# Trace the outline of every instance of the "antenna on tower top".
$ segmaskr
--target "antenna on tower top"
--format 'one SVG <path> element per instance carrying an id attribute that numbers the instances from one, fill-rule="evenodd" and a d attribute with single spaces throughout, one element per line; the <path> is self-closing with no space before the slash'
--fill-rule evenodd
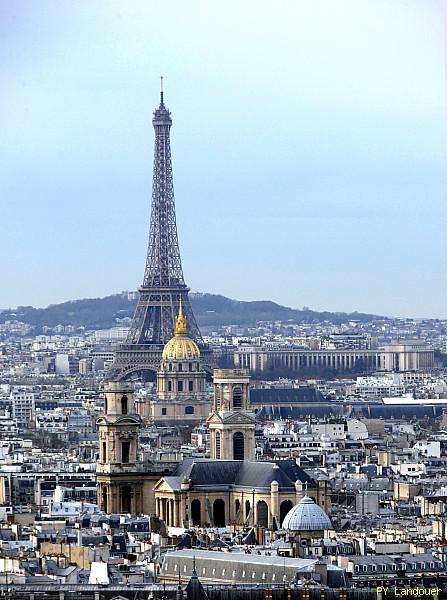
<path id="1" fill-rule="evenodd" d="M 161 103 L 163 106 L 163 81 L 164 77 L 162 76 L 160 76 L 160 93 Z"/>

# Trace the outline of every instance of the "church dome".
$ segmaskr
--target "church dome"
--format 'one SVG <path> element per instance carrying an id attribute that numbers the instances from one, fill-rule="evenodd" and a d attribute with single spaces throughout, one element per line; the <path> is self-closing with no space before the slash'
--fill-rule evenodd
<path id="1" fill-rule="evenodd" d="M 287 514 L 284 519 L 282 524 L 282 528 L 293 532 L 306 531 L 320 531 L 333 528 L 332 524 L 326 512 L 313 501 L 309 496 L 305 495 L 298 504 L 293 507 Z"/>
<path id="2" fill-rule="evenodd" d="M 185 336 L 185 338 L 175 337 L 167 342 L 163 350 L 162 357 L 164 361 L 185 360 L 197 360 L 200 356 L 200 351 L 195 341 Z"/>
<path id="3" fill-rule="evenodd" d="M 180 302 L 180 307 L 176 322 L 174 337 L 166 343 L 162 353 L 162 358 L 164 361 L 187 360 L 198 360 L 200 357 L 200 351 L 196 342 L 187 336 L 186 319 L 182 312 L 182 306 Z"/>

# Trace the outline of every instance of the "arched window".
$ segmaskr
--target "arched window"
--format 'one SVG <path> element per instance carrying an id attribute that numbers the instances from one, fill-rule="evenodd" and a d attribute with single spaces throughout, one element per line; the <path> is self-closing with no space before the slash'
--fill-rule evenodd
<path id="1" fill-rule="evenodd" d="M 179 392 L 183 392 L 183 382 L 184 381 L 180 380 L 177 383 L 177 391 Z"/>
<path id="2" fill-rule="evenodd" d="M 121 412 L 124 416 L 125 415 L 128 413 L 128 400 L 127 396 L 122 396 L 121 401 Z"/>
<path id="3" fill-rule="evenodd" d="M 241 514 L 241 504 L 239 499 L 236 499 L 235 502 L 235 521 L 238 522 L 240 521 Z"/>
<path id="4" fill-rule="evenodd" d="M 107 442 L 102 442 L 102 461 L 104 464 L 107 460 L 106 443 Z"/>
<path id="5" fill-rule="evenodd" d="M 216 431 L 215 436 L 215 455 L 216 459 L 220 459 L 221 457 L 221 436 L 220 431 Z"/>
<path id="6" fill-rule="evenodd" d="M 293 507 L 293 503 L 289 500 L 285 500 L 281 503 L 280 508 L 280 524 L 281 526 L 284 519 L 287 514 Z"/>
<path id="7" fill-rule="evenodd" d="M 191 506 L 191 517 L 193 525 L 198 526 L 202 525 L 201 524 L 201 505 L 200 500 L 196 499 L 192 501 Z"/>
<path id="8" fill-rule="evenodd" d="M 172 363 L 169 363 L 169 367 L 168 365 L 169 371 L 172 371 Z"/>
<path id="9" fill-rule="evenodd" d="M 194 381 L 190 380 L 188 382 L 188 391 L 191 392 L 193 391 L 193 382 Z"/>
<path id="10" fill-rule="evenodd" d="M 106 486 L 103 486 L 102 491 L 102 509 L 106 514 L 108 511 L 108 497 L 107 490 Z"/>
<path id="11" fill-rule="evenodd" d="M 221 390 L 220 386 L 216 386 L 214 392 L 215 398 L 215 402 L 216 410 L 220 410 L 221 408 Z"/>
<path id="12" fill-rule="evenodd" d="M 216 527 L 225 527 L 226 524 L 225 519 L 225 503 L 223 499 L 216 499 L 213 504 L 213 525 Z"/>
<path id="13" fill-rule="evenodd" d="M 245 519 L 248 519 L 250 515 L 251 509 L 251 505 L 249 500 L 246 500 L 245 503 Z"/>
<path id="14" fill-rule="evenodd" d="M 192 406 L 186 406 L 185 409 L 185 414 L 190 415 L 194 414 L 194 407 Z"/>
<path id="15" fill-rule="evenodd" d="M 233 435 L 233 460 L 244 460 L 244 436 L 242 432 L 235 432 Z"/>
<path id="16" fill-rule="evenodd" d="M 130 457 L 130 441 L 123 441 L 122 444 L 122 453 L 121 462 L 124 463 L 129 463 Z"/>
<path id="17" fill-rule="evenodd" d="M 131 511 L 131 505 L 132 491 L 130 487 L 126 486 L 124 486 L 121 490 L 121 512 L 126 513 L 130 513 Z"/>
<path id="18" fill-rule="evenodd" d="M 265 501 L 261 500 L 262 501 L 258 501 L 257 506 L 257 521 L 256 521 L 259 526 L 267 528 L 268 526 L 268 507 Z"/>
<path id="19" fill-rule="evenodd" d="M 238 386 L 233 388 L 233 409 L 238 409 L 242 408 L 242 388 Z"/>
<path id="20" fill-rule="evenodd" d="M 168 380 L 168 392 L 172 392 L 172 380 Z"/>

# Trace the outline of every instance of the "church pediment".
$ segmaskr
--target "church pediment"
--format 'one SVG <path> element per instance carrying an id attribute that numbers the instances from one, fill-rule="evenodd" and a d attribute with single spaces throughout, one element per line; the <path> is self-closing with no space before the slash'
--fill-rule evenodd
<path id="1" fill-rule="evenodd" d="M 223 421 L 222 417 L 217 413 L 213 413 L 208 417 L 207 422 L 208 424 L 215 423 L 222 423 Z"/>
<path id="2" fill-rule="evenodd" d="M 234 413 L 229 413 L 223 417 L 222 422 L 226 424 L 255 424 L 255 418 L 245 413 L 241 413 L 233 412 Z"/>
<path id="3" fill-rule="evenodd" d="M 162 478 L 155 484 L 154 488 L 154 492 L 162 493 L 165 492 L 173 492 L 174 490 L 168 483 L 164 478 Z"/>

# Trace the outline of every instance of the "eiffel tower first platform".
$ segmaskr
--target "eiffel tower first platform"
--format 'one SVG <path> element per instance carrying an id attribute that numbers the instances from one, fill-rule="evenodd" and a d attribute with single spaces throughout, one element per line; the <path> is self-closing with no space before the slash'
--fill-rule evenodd
<path id="1" fill-rule="evenodd" d="M 170 111 L 165 107 L 162 88 L 159 106 L 154 113 L 152 122 L 155 130 L 154 162 L 150 230 L 147 257 L 143 283 L 139 290 L 139 300 L 130 327 L 126 341 L 117 348 L 114 361 L 106 376 L 108 380 L 121 380 L 149 375 L 148 371 L 154 372 L 159 366 L 164 345 L 173 336 L 176 317 L 179 311 L 180 301 L 188 324 L 188 336 L 195 340 L 201 351 L 205 363 L 209 363 L 211 354 L 204 343 L 193 313 L 188 296 L 189 289 L 184 280 L 179 249 L 176 220 L 170 141 L 170 130 L 172 123 Z"/>

